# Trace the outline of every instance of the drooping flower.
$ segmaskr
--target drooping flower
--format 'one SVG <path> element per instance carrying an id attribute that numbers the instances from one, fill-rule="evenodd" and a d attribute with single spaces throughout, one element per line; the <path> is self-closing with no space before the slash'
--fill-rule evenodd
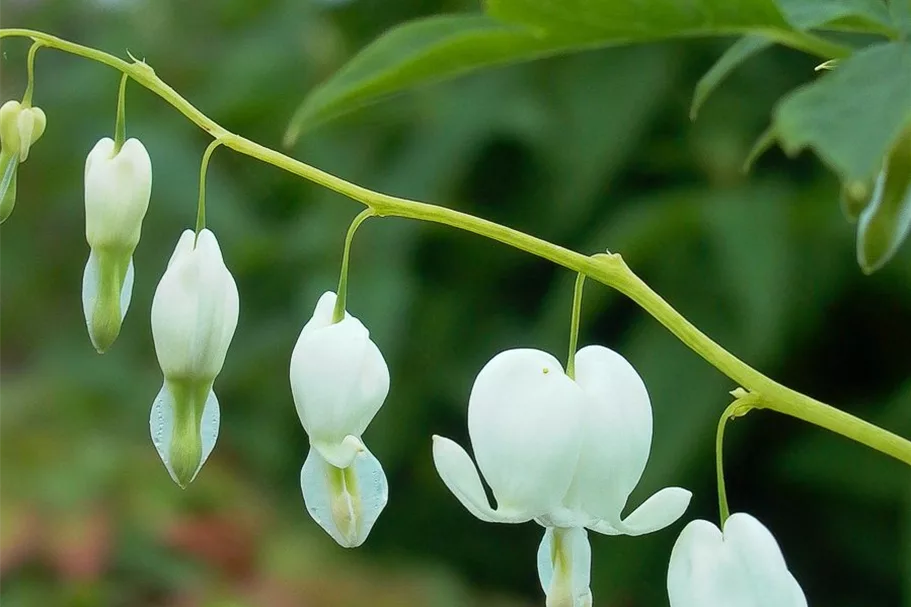
<path id="1" fill-rule="evenodd" d="M 316 522 L 343 547 L 355 547 L 363 543 L 387 501 L 388 484 L 380 463 L 364 445 L 361 436 L 383 403 L 389 391 L 390 377 L 385 360 L 362 323 L 346 312 L 342 321 L 333 322 L 336 294 L 328 291 L 319 299 L 312 317 L 304 326 L 293 350 L 290 366 L 290 381 L 296 409 L 310 441 L 310 450 L 301 471 L 301 487 L 307 509 Z"/>
<path id="2" fill-rule="evenodd" d="M 218 402 L 212 387 L 221 369 L 236 327 L 239 313 L 239 298 L 235 281 L 224 263 L 217 240 L 211 231 L 203 229 L 197 237 L 191 229 L 183 232 L 154 295 L 151 314 L 152 330 L 157 357 L 164 377 L 164 383 L 152 406 L 150 425 L 153 442 L 162 460 L 175 482 L 183 488 L 192 481 L 211 452 L 218 434 L 220 414 Z"/>
<path id="3" fill-rule="evenodd" d="M 621 515 L 629 496 L 642 475 L 650 450 L 652 423 L 650 400 L 640 377 L 622 356 L 602 346 L 587 346 L 575 355 L 575 380 L 566 375 L 557 359 L 542 351 L 527 349 L 508 350 L 497 355 L 480 371 L 470 394 L 468 416 L 469 433 L 478 467 L 492 489 L 498 508 L 490 507 L 478 472 L 466 451 L 450 439 L 434 436 L 433 459 L 443 481 L 470 512 L 484 521 L 517 523 L 534 520 L 547 529 L 538 553 L 538 569 L 548 606 L 584 607 L 592 604 L 589 587 L 590 551 L 586 529 L 609 535 L 640 535 L 661 529 L 679 519 L 688 505 L 691 493 L 676 486 L 659 491 L 625 518 Z"/>
<path id="4" fill-rule="evenodd" d="M 788 569 L 779 547 L 771 532 L 755 518 L 746 513 L 735 513 L 723 523 L 724 532 L 706 520 L 694 520 L 683 529 L 673 548 L 668 569 L 667 587 L 671 607 L 807 607 L 807 601 L 801 587 Z"/>
<path id="5" fill-rule="evenodd" d="M 84 272 L 82 298 L 86 325 L 93 344 L 100 353 L 106 351 L 117 337 L 130 302 L 134 275 L 132 256 L 140 238 L 141 225 L 149 204 L 152 178 L 150 158 L 144 146 L 136 139 L 128 139 L 118 151 L 112 138 L 102 138 L 87 156 L 85 167 L 86 238 L 91 250 Z"/>
<path id="6" fill-rule="evenodd" d="M 11 100 L 0 106 L 0 224 L 6 220 L 15 206 L 18 165 L 27 159 L 31 147 L 44 133 L 46 126 L 46 115 L 40 108 L 30 106 L 24 107 L 19 101 Z"/>

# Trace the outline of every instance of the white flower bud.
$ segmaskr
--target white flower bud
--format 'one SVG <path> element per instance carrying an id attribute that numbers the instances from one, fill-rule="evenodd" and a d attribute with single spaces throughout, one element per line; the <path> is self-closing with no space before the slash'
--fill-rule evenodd
<path id="1" fill-rule="evenodd" d="M 44 133 L 46 125 L 46 116 L 39 107 L 24 107 L 17 101 L 11 100 L 0 106 L 0 225 L 4 222 L 12 212 L 16 201 L 17 177 L 18 165 L 27 159 L 30 148 Z"/>
<path id="2" fill-rule="evenodd" d="M 298 414 L 312 444 L 330 464 L 342 468 L 348 466 L 359 449 L 360 437 L 383 403 L 388 393 L 390 380 L 387 364 L 379 350 L 369 337 L 369 332 L 359 320 L 346 313 L 344 319 L 337 323 L 331 323 L 336 299 L 335 293 L 327 292 L 318 301 L 312 317 L 303 327 L 292 353 L 290 372 L 291 387 Z"/>
<path id="3" fill-rule="evenodd" d="M 30 148 L 44 133 L 46 126 L 46 117 L 44 111 L 37 107 L 22 107 L 19 101 L 11 100 L 0 106 L 0 146 L 13 152 L 18 152 L 19 163 L 23 162 L 27 159 Z"/>
<path id="4" fill-rule="evenodd" d="M 85 167 L 86 238 L 92 250 L 84 272 L 82 298 L 85 318 L 91 340 L 98 351 L 103 352 L 112 344 L 118 335 L 130 301 L 133 281 L 132 256 L 140 237 L 142 221 L 148 208 L 151 190 L 151 162 L 145 147 L 136 139 L 127 140 L 116 154 L 114 141 L 103 137 L 88 154 Z"/>
<path id="5" fill-rule="evenodd" d="M 671 607 L 807 607 L 807 600 L 800 586 L 788 569 L 779 547 L 770 531 L 749 514 L 735 513 L 726 520 L 723 533 L 712 523 L 702 520 L 693 520 L 683 529 L 673 548 L 668 569 L 667 586 Z"/>
<path id="6" fill-rule="evenodd" d="M 172 477 L 182 488 L 191 482 L 213 448 L 218 427 L 218 402 L 211 387 L 222 366 L 236 327 L 239 313 L 239 298 L 235 281 L 225 265 L 216 239 L 210 230 L 205 229 L 200 232 L 197 240 L 193 231 L 187 230 L 182 234 L 153 298 L 151 317 L 153 338 L 159 363 L 164 376 L 164 385 L 153 405 L 150 423 L 153 441 Z"/>
<path id="7" fill-rule="evenodd" d="M 347 314 L 337 323 L 331 322 L 337 296 L 328 291 L 318 301 L 312 317 L 304 326 L 293 350 L 290 367 L 290 381 L 297 412 L 310 440 L 311 448 L 301 472 L 302 493 L 309 513 L 341 546 L 354 547 L 364 542 L 387 500 L 388 486 L 381 465 L 363 444 L 361 436 L 387 397 L 390 381 L 388 367 L 379 350 L 369 337 L 369 332 L 359 320 Z"/>

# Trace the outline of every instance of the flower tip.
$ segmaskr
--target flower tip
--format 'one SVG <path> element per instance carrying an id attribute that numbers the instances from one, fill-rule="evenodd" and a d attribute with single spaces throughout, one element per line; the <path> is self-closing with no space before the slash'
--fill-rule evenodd
<path id="1" fill-rule="evenodd" d="M 107 350 L 111 348 L 119 335 L 121 326 L 119 322 L 115 324 L 107 323 L 93 325 L 90 329 L 90 338 L 95 349 L 98 354 L 104 354 Z"/>
<path id="2" fill-rule="evenodd" d="M 188 441 L 183 444 L 172 444 L 170 459 L 174 481 L 184 490 L 194 479 L 201 464 L 202 449 L 199 441 Z"/>

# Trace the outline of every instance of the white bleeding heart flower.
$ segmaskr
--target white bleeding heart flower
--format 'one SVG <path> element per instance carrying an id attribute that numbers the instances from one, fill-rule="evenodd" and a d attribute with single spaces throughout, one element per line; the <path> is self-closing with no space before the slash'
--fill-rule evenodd
<path id="1" fill-rule="evenodd" d="M 319 299 L 312 317 L 304 326 L 293 350 L 290 366 L 290 381 L 296 409 L 310 441 L 310 450 L 301 472 L 301 487 L 307 509 L 316 522 L 343 547 L 361 546 L 387 501 L 388 484 L 380 463 L 364 445 L 361 436 L 383 403 L 389 391 L 390 377 L 385 360 L 362 323 L 346 312 L 340 322 L 333 322 L 336 294 L 328 291 Z"/>
<path id="2" fill-rule="evenodd" d="M 182 487 L 186 487 L 194 478 L 213 449 L 218 432 L 220 415 L 218 402 L 212 387 L 223 365 L 226 354 L 236 328 L 239 314 L 239 295 L 232 275 L 225 265 L 217 240 L 211 231 L 203 229 L 197 237 L 191 229 L 183 232 L 154 295 L 151 314 L 152 330 L 157 357 L 164 376 L 163 386 L 153 404 L 150 419 L 150 429 L 155 447 L 173 479 Z"/>
<path id="3" fill-rule="evenodd" d="M 724 522 L 724 532 L 708 521 L 694 520 L 683 529 L 673 548 L 668 569 L 667 586 L 671 607 L 806 607 L 808 603 L 800 586 L 788 569 L 778 544 L 770 531 L 755 518 L 745 513 L 735 513 Z"/>
<path id="4" fill-rule="evenodd" d="M 480 372 L 470 393 L 468 417 L 469 434 L 478 465 L 498 502 L 496 510 L 489 505 L 479 474 L 466 451 L 453 441 L 435 435 L 433 448 L 434 462 L 443 481 L 470 512 L 484 521 L 517 523 L 534 520 L 547 528 L 538 553 L 539 576 L 550 606 L 584 607 L 592 604 L 589 587 L 590 553 L 586 529 L 609 535 L 640 535 L 661 529 L 677 520 L 687 508 L 692 493 L 676 486 L 659 491 L 624 519 L 620 514 L 643 472 L 650 451 L 652 424 L 650 401 L 642 379 L 621 355 L 601 346 L 588 346 L 575 355 L 575 380 L 565 374 L 559 362 L 548 353 L 529 349 L 508 350 L 495 356 Z"/>
<path id="5" fill-rule="evenodd" d="M 106 351 L 118 336 L 131 299 L 134 272 L 132 256 L 140 238 L 142 222 L 147 210 L 151 193 L 152 175 L 151 162 L 145 147 L 136 139 L 128 139 L 118 152 L 112 138 L 102 138 L 88 154 L 85 166 L 85 190 L 86 236 L 91 252 L 84 271 L 82 297 L 84 315 L 91 341 L 99 353 Z"/>

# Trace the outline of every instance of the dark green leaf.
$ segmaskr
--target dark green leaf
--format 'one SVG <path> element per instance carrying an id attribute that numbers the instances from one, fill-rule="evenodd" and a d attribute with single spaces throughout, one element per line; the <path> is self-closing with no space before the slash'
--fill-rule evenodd
<path id="1" fill-rule="evenodd" d="M 906 33 L 911 33 L 911 3 L 907 0 L 891 0 L 890 5 L 890 10 L 892 21 L 896 26 Z"/>
<path id="2" fill-rule="evenodd" d="M 749 58 L 772 45 L 771 41 L 758 36 L 745 36 L 728 48 L 725 52 L 697 83 L 690 111 L 690 118 L 695 119 L 701 106 L 713 90 L 738 66 Z"/>
<path id="3" fill-rule="evenodd" d="M 872 46 L 841 62 L 837 68 L 817 80 L 790 93 L 780 101 L 774 114 L 774 130 L 786 153 L 795 154 L 805 147 L 810 147 L 847 182 L 864 181 L 873 177 L 878 173 L 887 152 L 895 143 L 902 129 L 911 119 L 911 45 L 904 43 L 890 43 Z"/>
<path id="4" fill-rule="evenodd" d="M 619 41 L 640 41 L 674 37 L 733 34 L 776 29 L 786 30 L 790 27 L 773 0 L 743 0 L 735 2 L 728 0 L 652 0 L 645 2 L 636 0 L 487 0 L 487 10 L 492 15 L 505 20 L 524 23 L 550 30 L 596 31 L 608 34 Z"/>
<path id="5" fill-rule="evenodd" d="M 303 130 L 381 97 L 413 86 L 454 76 L 477 68 L 525 60 L 587 46 L 592 40 L 577 36 L 551 35 L 521 27 L 501 23 L 484 15 L 447 15 L 418 20 L 392 29 L 364 49 L 336 74 L 309 94 L 293 117 L 286 134 L 286 144 L 293 143 Z"/>
<path id="6" fill-rule="evenodd" d="M 799 29 L 821 28 L 890 34 L 895 32 L 889 12 L 885 4 L 880 0 L 777 0 L 779 6 L 786 19 L 795 27 Z"/>

